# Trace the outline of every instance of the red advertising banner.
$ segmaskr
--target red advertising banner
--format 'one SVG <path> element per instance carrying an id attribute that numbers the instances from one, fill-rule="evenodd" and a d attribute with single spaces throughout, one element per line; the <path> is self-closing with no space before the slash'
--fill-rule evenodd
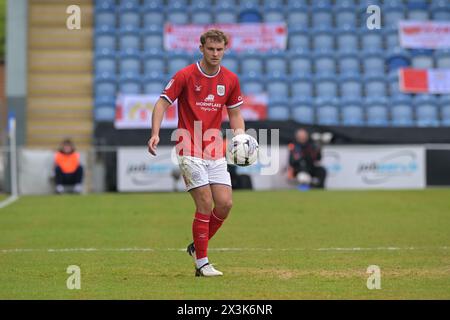
<path id="1" fill-rule="evenodd" d="M 401 91 L 409 93 L 421 93 L 442 94 L 446 94 L 450 93 L 450 69 L 423 69 L 406 68 L 400 69 L 399 86 Z"/>
<path id="2" fill-rule="evenodd" d="M 285 50 L 287 45 L 287 28 L 285 23 L 245 23 L 241 24 L 225 24 L 203 25 L 193 25 L 195 24 L 184 25 L 166 24 L 164 28 L 164 46 L 166 50 L 181 50 L 190 52 L 197 51 L 199 46 L 201 34 L 212 28 L 220 29 L 226 33 L 229 37 L 229 41 L 228 48 L 235 51 L 239 51 L 252 49 L 256 50 L 265 51 L 271 49 L 278 49 Z"/>

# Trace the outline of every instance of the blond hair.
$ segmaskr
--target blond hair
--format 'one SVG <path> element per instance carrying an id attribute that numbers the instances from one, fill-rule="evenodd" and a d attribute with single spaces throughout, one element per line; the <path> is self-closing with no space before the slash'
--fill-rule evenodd
<path id="1" fill-rule="evenodd" d="M 201 35 L 200 39 L 201 45 L 205 45 L 206 41 L 208 38 L 215 42 L 224 42 L 225 46 L 227 46 L 228 42 L 228 38 L 226 34 L 220 30 L 216 29 L 210 29 Z"/>

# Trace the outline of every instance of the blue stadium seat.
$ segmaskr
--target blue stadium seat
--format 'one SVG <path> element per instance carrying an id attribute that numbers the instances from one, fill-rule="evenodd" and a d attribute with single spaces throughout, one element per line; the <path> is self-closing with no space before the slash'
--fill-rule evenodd
<path id="1" fill-rule="evenodd" d="M 434 63 L 433 52 L 432 50 L 420 49 L 413 49 L 415 50 L 410 50 L 411 56 L 411 65 L 413 68 L 426 69 L 430 69 L 434 67 Z"/>
<path id="2" fill-rule="evenodd" d="M 97 98 L 105 98 L 103 97 L 115 98 L 116 94 L 116 78 L 114 74 L 106 73 L 95 74 L 94 85 L 94 89 L 96 99 Z"/>
<path id="3" fill-rule="evenodd" d="M 213 1 L 211 0 L 191 0 L 191 8 L 194 9 L 200 9 L 211 8 L 213 4 Z"/>
<path id="4" fill-rule="evenodd" d="M 137 50 L 141 50 L 141 34 L 140 30 L 134 27 L 129 26 L 120 29 L 118 34 L 119 38 L 119 50 L 126 50 L 130 49 Z"/>
<path id="5" fill-rule="evenodd" d="M 259 0 L 239 0 L 239 3 L 241 6 L 250 7 L 258 6 L 259 4 Z"/>
<path id="6" fill-rule="evenodd" d="M 386 98 L 382 97 L 369 97 L 364 101 L 367 117 L 367 126 L 389 126 L 389 115 L 387 106 L 387 102 Z"/>
<path id="7" fill-rule="evenodd" d="M 382 8 L 382 9 L 384 20 L 383 25 L 388 26 L 398 29 L 398 22 L 401 20 L 405 20 L 406 18 L 405 14 L 406 10 L 404 6 L 401 4 L 389 4 L 389 2 L 387 2 Z"/>
<path id="8" fill-rule="evenodd" d="M 93 7 L 97 10 L 99 8 L 106 6 L 111 6 L 116 4 L 116 0 L 99 0 L 95 1 L 95 7 Z"/>
<path id="9" fill-rule="evenodd" d="M 118 11 L 119 19 L 119 26 L 120 28 L 131 27 L 136 28 L 140 28 L 141 24 L 141 20 L 140 11 L 141 10 L 140 6 L 133 5 L 129 4 L 125 4 L 120 6 Z"/>
<path id="10" fill-rule="evenodd" d="M 226 52 L 222 60 L 222 65 L 226 67 L 228 69 L 235 73 L 239 73 L 239 60 L 237 55 L 236 52 L 232 51 L 227 51 L 229 52 Z"/>
<path id="11" fill-rule="evenodd" d="M 441 113 L 441 120 L 442 118 L 441 125 L 444 126 L 450 126 L 450 95 L 441 95 L 439 102 Z"/>
<path id="12" fill-rule="evenodd" d="M 363 51 L 361 55 L 361 61 L 363 65 L 364 73 L 369 74 L 384 74 L 385 72 L 385 61 L 384 52 L 381 50 L 371 50 L 367 51 Z"/>
<path id="13" fill-rule="evenodd" d="M 142 10 L 143 14 L 143 24 L 144 28 L 147 28 L 152 26 L 156 26 L 160 28 L 164 23 L 165 19 L 163 6 L 153 5 L 146 5 L 148 6 L 144 6 Z"/>
<path id="14" fill-rule="evenodd" d="M 128 7 L 135 7 L 140 5 L 140 0 L 120 0 L 119 2 L 121 6 Z"/>
<path id="15" fill-rule="evenodd" d="M 187 7 L 183 6 L 179 6 L 181 7 L 177 7 L 167 8 L 166 13 L 166 22 L 173 24 L 188 24 L 189 22 L 189 15 L 187 9 Z"/>
<path id="16" fill-rule="evenodd" d="M 106 26 L 106 27 L 115 28 L 116 26 L 116 11 L 114 3 L 104 2 L 103 5 L 96 6 L 95 9 L 94 20 L 95 18 L 95 27 L 98 28 Z"/>
<path id="17" fill-rule="evenodd" d="M 428 4 L 424 2 L 416 1 L 412 2 L 407 3 L 407 10 L 408 20 L 421 21 L 425 21 L 429 19 Z"/>
<path id="18" fill-rule="evenodd" d="M 151 72 L 147 74 L 146 75 L 143 80 L 143 92 L 146 94 L 159 94 L 163 91 L 166 84 L 166 77 L 161 74 L 162 73 L 156 72 Z"/>
<path id="19" fill-rule="evenodd" d="M 239 15 L 238 14 L 239 18 L 238 19 L 240 23 L 257 23 L 262 22 L 262 16 L 260 11 L 258 5 L 249 4 L 241 3 Z"/>
<path id="20" fill-rule="evenodd" d="M 362 96 L 362 84 L 361 77 L 359 74 L 355 73 L 343 73 L 339 78 L 341 96 L 344 98 L 349 98 L 347 99 L 354 98 L 361 98 Z"/>
<path id="21" fill-rule="evenodd" d="M 311 65 L 311 55 L 308 51 L 302 50 L 294 50 L 289 53 L 290 71 L 292 75 L 299 74 L 310 73 L 312 72 Z"/>
<path id="22" fill-rule="evenodd" d="M 333 29 L 329 28 L 317 28 L 319 29 L 315 29 L 312 33 L 312 44 L 314 48 L 314 50 L 318 51 L 325 50 L 334 50 L 334 34 Z"/>
<path id="23" fill-rule="evenodd" d="M 139 74 L 141 71 L 141 57 L 140 52 L 132 49 L 127 49 L 129 50 L 124 50 L 119 53 L 119 69 L 121 74 L 128 73 L 134 73 Z"/>
<path id="24" fill-rule="evenodd" d="M 188 0 L 170 0 L 172 1 L 167 1 L 169 10 L 170 9 L 174 9 L 185 8 L 188 4 Z"/>
<path id="25" fill-rule="evenodd" d="M 413 106 L 411 97 L 407 96 L 395 96 L 390 100 L 392 124 L 394 126 L 414 126 Z"/>
<path id="26" fill-rule="evenodd" d="M 162 50 L 163 48 L 163 33 L 161 27 L 156 25 L 150 25 L 150 26 L 144 29 L 142 33 L 142 38 L 143 50 L 146 51 L 155 49 L 159 49 Z"/>
<path id="27" fill-rule="evenodd" d="M 126 73 L 121 75 L 119 78 L 119 90 L 118 90 L 120 94 L 140 94 L 141 92 L 141 78 L 138 74 L 132 73 Z"/>
<path id="28" fill-rule="evenodd" d="M 440 2 L 433 4 L 435 3 L 432 4 L 430 9 L 432 17 L 432 20 L 439 21 L 450 21 L 450 9 L 448 5 L 445 0 Z"/>
<path id="29" fill-rule="evenodd" d="M 361 101 L 356 98 L 343 98 L 340 104 L 341 106 L 342 124 L 346 126 L 364 126 L 364 112 Z"/>
<path id="30" fill-rule="evenodd" d="M 328 5 L 324 4 L 322 5 L 318 5 L 315 0 L 315 5 L 312 6 L 311 15 L 311 24 L 312 28 L 332 27 L 333 25 L 333 16 L 332 7 Z"/>
<path id="31" fill-rule="evenodd" d="M 414 104 L 416 111 L 416 124 L 421 127 L 435 127 L 440 125 L 439 117 L 438 108 L 437 102 L 435 96 L 431 95 L 422 94 L 420 95 L 416 95 L 414 99 Z"/>
<path id="32" fill-rule="evenodd" d="M 293 75 L 290 82 L 291 84 L 291 95 L 295 100 L 295 98 L 304 97 L 313 97 L 313 76 L 310 74 L 293 74 Z"/>
<path id="33" fill-rule="evenodd" d="M 393 72 L 388 75 L 388 82 L 389 92 L 391 96 L 391 97 L 401 94 L 399 87 L 399 77 L 398 72 Z"/>
<path id="34" fill-rule="evenodd" d="M 302 49 L 305 50 L 310 50 L 310 41 L 309 32 L 304 28 L 292 28 L 291 30 L 290 28 L 288 35 L 289 39 L 288 43 L 290 50 Z"/>
<path id="35" fill-rule="evenodd" d="M 114 98 L 110 97 L 101 97 L 94 100 L 94 120 L 97 121 L 101 121 L 110 122 L 114 121 L 115 117 L 115 108 L 116 102 Z"/>
<path id="36" fill-rule="evenodd" d="M 268 109 L 268 117 L 270 120 L 274 120 L 281 121 L 289 120 L 290 116 L 289 100 L 285 97 L 286 98 L 272 98 L 269 100 Z"/>
<path id="37" fill-rule="evenodd" d="M 308 0 L 286 0 L 289 11 L 296 8 L 300 7 L 303 8 L 303 7 L 308 5 Z"/>
<path id="38" fill-rule="evenodd" d="M 142 0 L 143 5 L 145 6 L 152 7 L 159 7 L 164 5 L 164 0 Z"/>
<path id="39" fill-rule="evenodd" d="M 181 69 L 189 65 L 191 61 L 191 57 L 190 55 L 185 53 L 185 52 L 176 51 L 172 51 L 167 54 L 167 61 L 166 59 L 167 67 L 167 71 L 170 76 L 172 76 Z"/>
<path id="40" fill-rule="evenodd" d="M 339 118 L 339 113 L 338 104 L 337 100 L 333 99 L 323 98 L 317 98 L 315 103 L 317 108 L 316 107 L 317 117 L 317 123 L 321 125 L 338 125 L 340 121 Z"/>
<path id="41" fill-rule="evenodd" d="M 355 4 L 343 3 L 342 4 L 340 0 L 337 5 L 334 8 L 334 10 L 335 24 L 337 28 L 347 28 L 345 27 L 355 28 L 357 23 L 357 15 L 354 8 Z"/>
<path id="42" fill-rule="evenodd" d="M 225 8 L 221 9 L 216 9 L 215 12 L 215 22 L 219 24 L 236 23 L 237 23 L 238 19 L 237 14 L 234 8 Z M 227 2 L 223 2 L 221 3 L 225 3 Z"/>
<path id="43" fill-rule="evenodd" d="M 264 78 L 261 74 L 253 73 L 255 72 L 250 72 L 250 73 L 242 75 L 240 81 L 241 87 L 244 94 L 257 94 L 262 93 L 264 92 L 265 84 Z"/>
<path id="44" fill-rule="evenodd" d="M 284 74 L 278 73 L 274 73 L 267 76 L 266 86 L 266 90 L 270 98 L 281 99 L 287 98 L 289 95 L 289 83 L 287 78 Z"/>
<path id="45" fill-rule="evenodd" d="M 107 49 L 96 50 L 95 55 L 94 65 L 95 67 L 95 73 L 99 74 L 102 73 L 107 73 L 116 74 L 117 70 L 116 65 L 116 55 L 115 51 L 114 51 Z"/>
<path id="46" fill-rule="evenodd" d="M 265 69 L 267 74 L 277 72 L 281 73 L 286 74 L 288 69 L 287 65 L 287 61 L 285 51 L 277 50 L 271 50 L 265 54 Z"/>
<path id="47" fill-rule="evenodd" d="M 191 23 L 196 24 L 211 24 L 213 21 L 213 16 L 211 11 L 209 8 L 199 9 L 197 8 L 192 10 L 191 15 Z"/>
<path id="48" fill-rule="evenodd" d="M 338 65 L 340 73 L 360 73 L 360 69 L 359 52 L 357 51 L 350 50 L 348 51 L 341 51 L 338 56 Z"/>
<path id="49" fill-rule="evenodd" d="M 385 76 L 383 75 L 374 75 L 368 74 L 365 78 L 365 92 L 367 97 L 377 97 L 381 96 L 382 97 L 387 95 L 387 92 L 385 80 Z"/>
<path id="50" fill-rule="evenodd" d="M 314 62 L 315 70 L 316 74 L 323 74 L 336 73 L 336 66 L 334 52 L 332 51 L 321 51 L 314 55 Z"/>
<path id="51" fill-rule="evenodd" d="M 336 80 L 336 76 L 333 74 L 325 75 L 327 74 L 320 74 L 322 75 L 317 75 L 314 82 L 315 86 L 315 92 L 317 97 L 326 98 L 334 98 L 338 96 L 338 85 Z"/>
<path id="52" fill-rule="evenodd" d="M 359 43 L 358 34 L 354 28 L 346 27 L 337 30 L 336 34 L 337 48 L 341 51 L 347 51 L 351 50 L 355 51 L 359 50 Z"/>
<path id="53" fill-rule="evenodd" d="M 450 68 L 450 49 L 444 49 L 442 50 L 435 50 L 435 56 L 436 64 L 437 68 Z"/>
<path id="54" fill-rule="evenodd" d="M 263 11 L 263 21 L 267 23 L 273 23 L 284 22 L 285 20 L 285 15 L 284 8 L 280 5 L 269 5 L 271 6 L 266 6 L 264 10 Z"/>
<path id="55" fill-rule="evenodd" d="M 363 27 L 360 31 L 361 43 L 363 51 L 364 50 L 382 50 L 383 48 L 383 37 L 382 30 L 380 29 L 368 30 L 367 27 Z"/>
<path id="56" fill-rule="evenodd" d="M 94 36 L 95 48 L 97 50 L 108 49 L 112 51 L 116 51 L 116 32 L 114 28 L 105 27 L 101 27 L 97 29 L 95 29 L 95 38 Z"/>
<path id="57" fill-rule="evenodd" d="M 338 6 L 342 6 L 346 7 L 351 6 L 356 6 L 358 4 L 359 0 L 338 0 L 337 5 Z"/>
<path id="58" fill-rule="evenodd" d="M 308 97 L 294 97 L 291 101 L 292 117 L 294 121 L 301 123 L 308 124 L 312 124 L 315 122 L 314 107 L 313 100 Z"/>
<path id="59" fill-rule="evenodd" d="M 240 59 L 240 67 L 241 73 L 246 74 L 251 72 L 263 74 L 263 57 L 261 53 L 255 50 L 250 50 L 242 53 L 241 52 Z"/>
<path id="60" fill-rule="evenodd" d="M 391 73 L 396 71 L 400 68 L 402 68 L 410 66 L 410 55 L 407 51 L 397 47 L 387 53 L 386 57 L 386 61 L 388 69 L 388 72 Z"/>
<path id="61" fill-rule="evenodd" d="M 143 58 L 144 62 L 143 64 L 144 68 L 144 74 L 149 74 L 153 72 L 156 72 L 160 74 L 165 74 L 165 59 L 164 52 L 160 50 L 156 49 L 152 49 L 152 50 L 145 51 Z"/>
<path id="62" fill-rule="evenodd" d="M 382 30 L 385 43 L 385 47 L 389 50 L 391 50 L 396 47 L 399 47 L 400 45 L 398 31 L 398 29 L 391 26 L 388 26 L 382 29 Z"/>
<path id="63" fill-rule="evenodd" d="M 294 7 L 288 7 L 287 17 L 288 29 L 292 28 L 293 27 L 301 27 L 305 28 L 309 27 L 309 10 L 307 6 L 299 6 L 301 5 Z"/>

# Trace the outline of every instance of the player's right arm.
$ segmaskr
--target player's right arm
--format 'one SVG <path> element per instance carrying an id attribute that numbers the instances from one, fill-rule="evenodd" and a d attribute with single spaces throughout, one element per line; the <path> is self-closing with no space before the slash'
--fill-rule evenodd
<path id="1" fill-rule="evenodd" d="M 152 115 L 152 127 L 151 136 L 148 142 L 148 150 L 152 155 L 156 155 L 156 149 L 158 144 L 160 140 L 159 135 L 160 129 L 164 114 L 167 109 L 178 97 L 184 88 L 186 83 L 185 77 L 183 72 L 177 72 L 173 78 L 169 81 L 155 105 Z"/>
<path id="2" fill-rule="evenodd" d="M 164 98 L 159 98 L 154 107 L 152 115 L 152 125 L 151 136 L 148 142 L 148 150 L 152 155 L 156 155 L 156 149 L 160 139 L 159 137 L 159 133 L 164 114 L 169 106 L 172 105 Z"/>

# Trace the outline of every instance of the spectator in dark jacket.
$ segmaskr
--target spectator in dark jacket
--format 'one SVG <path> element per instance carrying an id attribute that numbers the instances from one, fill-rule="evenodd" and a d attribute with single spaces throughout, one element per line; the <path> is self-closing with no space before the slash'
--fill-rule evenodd
<path id="1" fill-rule="evenodd" d="M 319 164 L 322 156 L 320 146 L 316 145 L 314 142 L 310 141 L 308 132 L 304 129 L 301 128 L 296 131 L 295 138 L 295 142 L 289 144 L 289 157 L 288 178 L 292 180 L 297 179 L 299 173 L 307 173 L 311 178 L 311 186 L 319 188 L 324 188 L 326 174 L 326 170 Z"/>

